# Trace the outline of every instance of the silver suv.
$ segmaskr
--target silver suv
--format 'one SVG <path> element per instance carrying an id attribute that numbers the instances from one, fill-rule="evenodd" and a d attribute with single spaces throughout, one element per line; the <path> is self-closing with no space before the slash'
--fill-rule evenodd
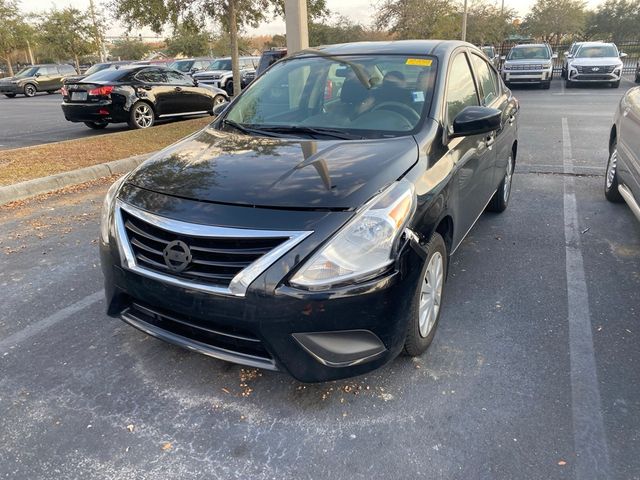
<path id="1" fill-rule="evenodd" d="M 567 69 L 566 86 L 569 89 L 577 83 L 590 82 L 605 82 L 610 84 L 614 89 L 619 87 L 623 69 L 623 63 L 620 57 L 626 57 L 626 53 L 620 53 L 614 43 L 590 42 L 585 42 L 578 47 L 574 55 L 569 58 Z"/>
<path id="2" fill-rule="evenodd" d="M 525 44 L 514 46 L 507 56 L 503 57 L 504 62 L 501 72 L 504 81 L 507 86 L 514 84 L 528 84 L 535 83 L 540 84 L 542 88 L 549 89 L 551 81 L 553 77 L 553 59 L 557 58 L 557 54 L 554 54 L 548 44 Z"/>
<path id="3" fill-rule="evenodd" d="M 233 96 L 233 80 L 232 63 L 230 57 L 226 57 L 217 59 L 210 64 L 207 70 L 195 73 L 191 76 L 200 83 L 207 84 L 225 90 L 229 96 Z M 254 56 L 239 57 L 239 64 L 241 79 L 241 88 L 246 87 L 255 77 L 255 71 L 260 57 Z"/>

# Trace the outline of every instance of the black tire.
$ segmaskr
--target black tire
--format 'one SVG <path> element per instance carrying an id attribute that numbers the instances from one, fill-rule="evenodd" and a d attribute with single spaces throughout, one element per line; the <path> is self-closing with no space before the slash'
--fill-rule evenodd
<path id="1" fill-rule="evenodd" d="M 565 82 L 565 87 L 568 89 L 573 87 L 573 82 L 567 79 Z"/>
<path id="2" fill-rule="evenodd" d="M 640 84 L 640 75 L 636 75 L 635 79 L 635 83 Z"/>
<path id="3" fill-rule="evenodd" d="M 447 276 L 448 260 L 448 254 L 446 245 L 441 235 L 436 232 L 432 236 L 425 248 L 429 254 L 423 265 L 410 311 L 410 315 L 404 347 L 404 353 L 410 356 L 418 356 L 425 352 L 433 340 L 439 321 L 442 309 L 441 307 L 444 296 L 444 284 Z M 425 330 L 426 335 L 421 334 L 420 321 L 420 306 L 423 294 L 423 283 L 429 285 L 427 278 L 427 269 L 431 262 L 435 255 L 439 255 L 442 262 L 440 285 L 440 301 L 435 318 L 428 330 Z"/>
<path id="4" fill-rule="evenodd" d="M 210 115 L 214 115 L 213 110 L 219 105 L 223 103 L 228 102 L 227 97 L 224 97 L 226 96 L 219 94 L 221 95 L 216 95 L 213 99 L 213 103 L 211 111 L 210 110 Z"/>
<path id="5" fill-rule="evenodd" d="M 100 130 L 106 128 L 108 124 L 107 122 L 84 122 L 85 125 L 90 128 L 96 130 Z"/>
<path id="6" fill-rule="evenodd" d="M 515 162 L 513 152 L 511 152 L 508 159 L 507 166 L 504 176 L 501 182 L 488 205 L 487 206 L 487 210 L 493 212 L 500 213 L 506 210 L 509 203 Z"/>
<path id="7" fill-rule="evenodd" d="M 620 80 L 619 80 L 615 82 L 613 82 L 611 83 L 611 87 L 614 88 L 619 88 L 620 86 Z"/>
<path id="8" fill-rule="evenodd" d="M 564 68 L 561 71 L 561 79 L 566 79 L 566 72 Z"/>
<path id="9" fill-rule="evenodd" d="M 37 92 L 37 88 L 34 84 L 30 83 L 27 83 L 23 88 L 23 92 L 26 97 L 33 97 L 35 96 Z"/>
<path id="10" fill-rule="evenodd" d="M 16 96 L 16 94 L 12 93 L 8 93 L 10 94 L 3 94 L 8 98 L 15 98 Z"/>
<path id="11" fill-rule="evenodd" d="M 224 89 L 230 98 L 231 97 L 232 97 L 234 93 L 233 81 L 228 81 L 225 86 Z"/>
<path id="12" fill-rule="evenodd" d="M 56 93 L 56 90 L 49 90 L 48 89 L 47 94 L 51 95 Z"/>
<path id="13" fill-rule="evenodd" d="M 142 129 L 149 128 L 155 124 L 155 114 L 150 104 L 143 101 L 137 101 L 131 108 L 128 123 L 131 129 Z"/>
<path id="14" fill-rule="evenodd" d="M 550 89 L 551 83 L 551 81 L 546 81 L 541 84 L 541 88 L 544 89 Z"/>
<path id="15" fill-rule="evenodd" d="M 617 143 L 615 140 L 612 145 L 605 176 L 604 192 L 607 200 L 614 203 L 620 203 L 624 201 L 618 189 L 619 183 L 617 173 L 617 161 L 618 157 L 617 150 Z"/>

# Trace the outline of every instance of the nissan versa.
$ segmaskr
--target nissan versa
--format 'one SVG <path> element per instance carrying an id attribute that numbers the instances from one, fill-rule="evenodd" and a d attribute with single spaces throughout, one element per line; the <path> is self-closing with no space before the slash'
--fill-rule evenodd
<path id="1" fill-rule="evenodd" d="M 518 104 L 484 54 L 473 45 L 456 41 L 406 41 L 336 45 L 300 52 L 276 63 L 229 105 L 216 107 L 217 118 L 210 126 L 165 149 L 113 185 L 105 197 L 101 229 L 101 259 L 105 278 L 108 313 L 151 335 L 216 358 L 260 368 L 285 371 L 303 382 L 323 381 L 361 374 L 382 366 L 404 350 L 408 355 L 421 355 L 433 340 L 442 309 L 449 260 L 485 208 L 501 213 L 508 205 L 517 148 Z"/>

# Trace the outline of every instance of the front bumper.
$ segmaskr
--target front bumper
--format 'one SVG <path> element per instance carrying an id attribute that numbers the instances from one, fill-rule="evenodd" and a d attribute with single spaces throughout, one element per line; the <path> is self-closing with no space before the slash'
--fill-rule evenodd
<path id="1" fill-rule="evenodd" d="M 551 81 L 552 77 L 552 68 L 547 70 L 502 70 L 502 76 L 504 81 L 512 84 L 521 83 L 539 83 Z"/>
<path id="2" fill-rule="evenodd" d="M 621 75 L 622 69 L 616 70 L 610 73 L 580 73 L 575 69 L 569 69 L 568 78 L 571 82 L 616 82 L 621 79 Z"/>
<path id="3" fill-rule="evenodd" d="M 116 238 L 111 235 L 109 244 L 101 243 L 101 258 L 109 315 L 121 318 L 131 325 L 155 337 L 216 358 L 250 366 L 273 370 L 283 370 L 302 382 L 326 381 L 362 374 L 377 368 L 394 358 L 402 349 L 415 291 L 423 260 L 408 242 L 401 249 L 394 268 L 378 278 L 359 284 L 318 292 L 309 292 L 287 286 L 282 280 L 282 264 L 288 262 L 288 258 L 305 258 L 306 239 L 252 282 L 243 298 L 195 290 L 144 276 L 123 267 Z"/>
<path id="4" fill-rule="evenodd" d="M 17 84 L 0 84 L 0 94 L 14 94 L 23 93 L 23 88 L 21 87 Z"/>
<path id="5" fill-rule="evenodd" d="M 112 102 L 108 100 L 103 101 L 80 103 L 71 103 L 63 102 L 61 106 L 65 119 L 71 122 L 114 122 L 112 123 L 125 122 L 128 120 L 128 112 Z"/>

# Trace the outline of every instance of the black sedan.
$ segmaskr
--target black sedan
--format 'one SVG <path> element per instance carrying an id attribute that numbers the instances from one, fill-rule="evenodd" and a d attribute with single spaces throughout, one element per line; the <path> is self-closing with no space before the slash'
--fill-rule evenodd
<path id="1" fill-rule="evenodd" d="M 206 85 L 200 85 L 190 77 L 167 67 L 134 65 L 122 67 L 118 69 L 105 69 L 74 83 L 65 84 L 61 91 L 63 96 L 62 109 L 67 120 L 73 122 L 83 122 L 92 129 L 103 129 L 110 123 L 128 123 L 130 127 L 138 129 L 151 127 L 157 119 L 171 117 L 213 113 L 213 109 L 218 105 L 229 101 L 225 91 Z"/>
<path id="2" fill-rule="evenodd" d="M 276 64 L 224 109 L 212 125 L 161 152 L 113 185 L 105 198 L 101 226 L 101 258 L 105 281 L 108 313 L 153 336 L 220 359 L 261 368 L 285 371 L 305 383 L 358 375 L 379 367 L 401 353 L 420 356 L 432 342 L 441 316 L 449 260 L 485 209 L 500 213 L 508 207 L 518 144 L 517 137 L 518 103 L 484 54 L 476 47 L 460 41 L 407 41 L 337 45 L 299 52 Z"/>

